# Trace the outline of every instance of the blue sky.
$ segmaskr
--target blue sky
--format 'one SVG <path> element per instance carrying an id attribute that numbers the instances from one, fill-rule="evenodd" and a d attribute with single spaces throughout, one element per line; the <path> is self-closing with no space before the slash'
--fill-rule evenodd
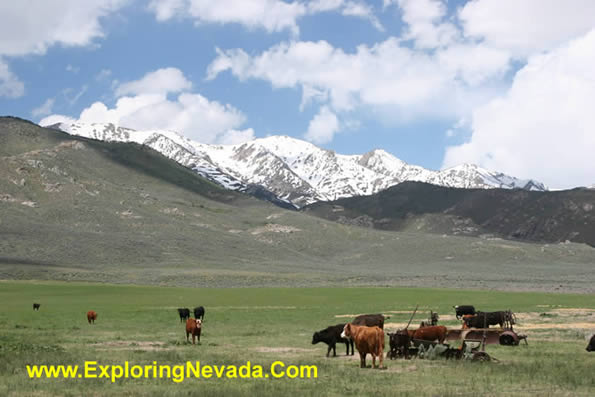
<path id="1" fill-rule="evenodd" d="M 587 105 L 595 100 L 594 74 L 595 66 L 595 7 L 592 1 L 544 2 L 529 0 L 521 7 L 513 0 L 444 1 L 440 0 L 242 0 L 176 0 L 154 1 L 128 0 L 89 1 L 59 0 L 49 5 L 40 0 L 25 4 L 0 5 L 0 113 L 45 122 L 54 121 L 113 122 L 134 128 L 168 128 L 205 143 L 231 143 L 278 133 L 312 141 L 319 146 L 348 154 L 382 148 L 405 161 L 435 170 L 467 161 L 524 178 L 536 178 L 555 188 L 595 184 L 595 165 L 591 154 L 595 149 L 595 122 Z M 560 96 L 573 106 L 560 112 Z"/>

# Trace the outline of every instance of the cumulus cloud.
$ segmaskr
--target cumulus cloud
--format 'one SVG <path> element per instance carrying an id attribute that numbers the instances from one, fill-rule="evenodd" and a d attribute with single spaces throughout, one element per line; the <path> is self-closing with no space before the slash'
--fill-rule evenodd
<path id="1" fill-rule="evenodd" d="M 326 41 L 281 43 L 257 55 L 251 55 L 240 49 L 224 50 L 217 49 L 217 56 L 207 68 L 207 79 L 214 79 L 219 74 L 228 70 L 240 80 L 257 79 L 269 81 L 274 88 L 302 88 L 302 107 L 314 100 L 326 102 L 336 111 L 352 110 L 359 106 L 388 107 L 399 110 L 403 115 L 423 115 L 435 117 L 457 117 L 482 96 L 470 91 L 470 83 L 476 85 L 506 70 L 509 60 L 504 54 L 495 66 L 483 67 L 481 59 L 470 61 L 456 58 L 457 54 L 438 51 L 432 54 L 402 46 L 398 39 L 390 38 L 371 47 L 359 45 L 354 53 L 346 53 L 340 48 L 335 48 Z M 492 61 L 499 57 L 490 53 Z"/>
<path id="2" fill-rule="evenodd" d="M 180 70 L 173 68 L 165 68 L 148 73 L 139 80 L 124 83 L 115 88 L 118 98 L 113 108 L 99 101 L 84 109 L 76 120 L 83 123 L 111 123 L 139 130 L 156 129 L 173 130 L 199 142 L 210 143 L 235 143 L 253 138 L 254 134 L 253 130 L 239 130 L 246 118 L 242 112 L 230 105 L 212 101 L 197 93 L 184 92 L 192 86 Z M 72 120 L 64 116 L 54 115 L 42 119 L 40 125 L 50 125 L 63 120 Z M 179 93 L 175 99 L 167 98 L 170 93 Z"/>
<path id="3" fill-rule="evenodd" d="M 323 106 L 315 117 L 310 121 L 308 129 L 304 136 L 308 140 L 316 144 L 324 144 L 332 141 L 334 134 L 340 130 L 339 121 L 337 117 L 327 106 Z"/>
<path id="4" fill-rule="evenodd" d="M 443 165 L 448 166 L 463 162 L 470 162 L 518 176 L 535 178 L 551 186 L 560 188 L 592 184 L 595 180 L 595 162 L 592 157 L 595 152 L 595 114 L 592 110 L 592 105 L 595 101 L 595 30 L 551 52 L 530 57 L 527 64 L 517 73 L 507 94 L 496 98 L 473 112 L 471 123 L 472 136 L 468 143 L 448 148 Z"/>
<path id="5" fill-rule="evenodd" d="M 52 110 L 55 100 L 54 98 L 48 98 L 43 104 L 38 107 L 34 109 L 33 109 L 31 113 L 33 117 L 37 117 L 49 115 L 52 111 Z"/>
<path id="6" fill-rule="evenodd" d="M 116 89 L 116 96 L 121 96 L 131 94 L 135 95 L 144 94 L 162 94 L 173 93 L 190 90 L 193 85 L 183 74 L 179 69 L 171 67 L 159 69 L 146 74 L 141 79 L 120 84 Z"/>
<path id="7" fill-rule="evenodd" d="M 402 18 L 407 27 L 403 39 L 406 40 L 414 40 L 415 44 L 418 48 L 429 48 L 444 47 L 456 41 L 459 34 L 458 30 L 453 23 L 442 21 L 447 13 L 447 7 L 441 0 L 396 0 L 402 11 Z M 387 5 L 385 0 L 385 6 Z"/>
<path id="8" fill-rule="evenodd" d="M 237 130 L 231 129 L 219 135 L 218 140 L 217 138 L 217 143 L 225 145 L 232 145 L 239 144 L 255 139 L 255 134 L 252 128 L 241 130 Z"/>
<path id="9" fill-rule="evenodd" d="M 308 2 L 275 0 L 221 0 L 217 1 L 205 0 L 151 0 L 148 7 L 150 11 L 154 13 L 157 20 L 162 22 L 174 18 L 192 18 L 196 24 L 215 23 L 222 24 L 235 23 L 240 24 L 250 29 L 263 29 L 269 32 L 289 31 L 294 35 L 299 34 L 298 20 L 304 16 L 324 12 L 338 11 L 343 15 L 367 19 L 378 29 L 383 30 L 382 26 L 369 5 L 362 1 L 346 0 L 313 0 Z"/>
<path id="10" fill-rule="evenodd" d="M 0 96 L 15 98 L 24 95 L 24 85 L 14 73 L 10 71 L 6 62 L 1 58 L 22 56 L 30 54 L 43 55 L 50 46 L 59 44 L 65 46 L 84 46 L 92 44 L 93 40 L 105 36 L 99 19 L 121 8 L 128 0 L 58 0 L 33 2 L 25 1 L 0 1 Z M 79 69 L 68 65 L 66 69 L 75 72 Z"/>
<path id="11" fill-rule="evenodd" d="M 84 46 L 90 44 L 92 40 L 103 36 L 104 32 L 100 23 L 100 19 L 121 8 L 128 0 L 57 0 L 55 1 L 37 1 L 33 3 L 25 1 L 3 1 L 0 5 L 0 54 L 7 56 L 18 56 L 30 54 L 43 54 L 51 45 L 60 44 L 66 46 Z"/>
<path id="12" fill-rule="evenodd" d="M 16 98 L 24 95 L 24 84 L 19 80 L 17 76 L 13 74 L 6 63 L 0 57 L 0 97 Z"/>
<path id="13" fill-rule="evenodd" d="M 483 39 L 485 43 L 493 47 L 510 51 L 517 57 L 522 58 L 538 52 L 552 49 L 565 43 L 570 39 L 584 35 L 595 26 L 595 2 L 588 0 L 568 0 L 564 1 L 552 0 L 473 0 L 468 2 L 461 8 L 458 17 L 464 28 L 465 35 L 474 38 Z"/>

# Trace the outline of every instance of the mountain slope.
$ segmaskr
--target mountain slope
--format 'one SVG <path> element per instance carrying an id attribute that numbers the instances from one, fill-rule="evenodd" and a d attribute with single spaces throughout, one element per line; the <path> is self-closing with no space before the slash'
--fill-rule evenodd
<path id="1" fill-rule="evenodd" d="M 502 237 L 545 242 L 563 242 L 567 240 L 585 243 L 595 247 L 595 191 L 582 188 L 564 191 L 544 192 L 532 192 L 523 190 L 487 189 L 459 189 L 414 182 L 406 182 L 371 196 L 347 198 L 325 203 L 316 203 L 304 208 L 307 212 L 335 221 L 374 227 L 385 230 L 415 230 L 428 232 L 467 235 L 491 234 Z"/>
<path id="2" fill-rule="evenodd" d="M 52 126 L 72 134 L 105 141 L 134 142 L 150 146 L 170 158 L 229 189 L 246 191 L 248 185 L 256 185 L 267 189 L 283 201 L 299 207 L 319 201 L 328 201 L 340 198 L 373 194 L 404 181 L 420 181 L 448 187 L 479 188 L 519 188 L 529 190 L 548 190 L 543 184 L 530 180 L 522 180 L 499 173 L 489 171 L 474 165 L 466 164 L 440 171 L 431 171 L 418 166 L 407 164 L 382 150 L 375 150 L 363 155 L 342 155 L 316 146 L 307 142 L 285 136 L 272 136 L 237 145 L 208 145 L 191 141 L 171 131 L 136 131 L 108 124 L 62 124 Z"/>
<path id="3" fill-rule="evenodd" d="M 221 188 L 146 146 L 130 143 L 104 142 L 73 136 L 14 118 L 0 118 L 0 279 L 51 279 L 125 283 L 216 287 L 220 286 L 391 285 L 463 287 L 467 288 L 552 289 L 562 284 L 564 290 L 590 292 L 595 284 L 592 269 L 595 250 L 582 245 L 564 244 L 548 246 L 426 234 L 388 232 L 342 225 L 295 211 L 288 211 L 251 197 Z"/>

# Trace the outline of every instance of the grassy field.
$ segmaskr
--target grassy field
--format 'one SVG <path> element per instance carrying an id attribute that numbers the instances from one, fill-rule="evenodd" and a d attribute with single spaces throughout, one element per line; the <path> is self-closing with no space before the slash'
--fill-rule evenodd
<path id="1" fill-rule="evenodd" d="M 595 355 L 585 352 L 586 337 L 595 331 L 595 300 L 593 295 L 507 292 L 406 288 L 258 288 L 226 289 L 153 287 L 49 282 L 25 282 L 4 281 L 0 285 L 0 395 L 265 395 L 412 395 L 495 395 L 586 396 L 595 394 Z M 472 304 L 484 310 L 513 309 L 519 318 L 518 331 L 529 335 L 529 346 L 510 347 L 488 346 L 488 351 L 499 363 L 477 363 L 419 359 L 386 361 L 387 370 L 360 369 L 358 358 L 344 357 L 344 346 L 338 346 L 339 358 L 325 358 L 326 345 L 310 345 L 312 333 L 329 325 L 349 320 L 355 314 L 380 312 L 390 315 L 386 328 L 394 329 L 406 321 L 417 303 L 421 307 L 414 324 L 426 318 L 429 310 L 439 311 L 443 325 L 461 327 L 453 317 L 452 304 Z M 103 364 L 171 364 L 181 364 L 188 360 L 214 365 L 242 365 L 247 361 L 267 367 L 279 359 L 287 365 L 317 365 L 318 379 L 187 379 L 178 384 L 168 379 L 125 379 L 112 384 L 108 379 L 28 379 L 26 364 L 82 364 L 87 359 Z M 202 344 L 194 346 L 187 343 L 175 308 L 193 307 L 200 304 L 206 307 Z M 99 316 L 96 325 L 87 324 L 85 312 L 94 309 Z M 33 301 L 42 303 L 40 312 L 32 312 Z"/>

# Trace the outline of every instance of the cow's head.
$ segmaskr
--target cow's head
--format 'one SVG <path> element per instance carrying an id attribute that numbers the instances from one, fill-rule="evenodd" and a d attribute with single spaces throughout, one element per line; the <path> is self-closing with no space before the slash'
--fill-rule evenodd
<path id="1" fill-rule="evenodd" d="M 196 327 L 200 329 L 202 326 L 202 321 L 203 320 L 199 319 L 194 320 L 196 321 Z"/>
<path id="2" fill-rule="evenodd" d="M 316 344 L 320 342 L 321 342 L 320 335 L 320 333 L 318 332 L 313 333 L 312 344 Z"/>
<path id="3" fill-rule="evenodd" d="M 594 334 L 591 338 L 589 343 L 586 349 L 586 351 L 590 352 L 595 351 L 595 336 Z"/>
<path id="4" fill-rule="evenodd" d="M 342 334 L 341 332 L 341 337 L 346 339 L 350 339 L 352 335 L 351 323 L 347 323 L 344 327 Z"/>

